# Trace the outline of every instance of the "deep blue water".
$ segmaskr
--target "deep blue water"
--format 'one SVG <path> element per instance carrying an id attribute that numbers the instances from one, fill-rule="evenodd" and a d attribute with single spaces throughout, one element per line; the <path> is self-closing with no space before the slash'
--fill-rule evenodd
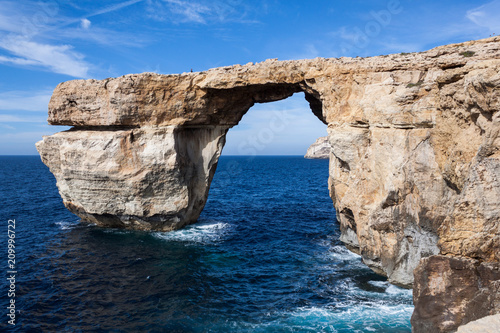
<path id="1" fill-rule="evenodd" d="M 183 230 L 169 233 L 143 232 L 103 229 L 83 223 L 64 208 L 53 177 L 37 156 L 21 157 L 4 157 L 0 158 L 0 223 L 2 266 L 3 274 L 7 275 L 7 223 L 9 219 L 16 219 L 16 326 L 7 325 L 7 310 L 2 314 L 1 327 L 11 332 L 410 332 L 410 318 L 412 310 L 411 292 L 390 285 L 363 265 L 359 257 L 347 251 L 339 241 L 339 231 L 327 186 L 328 160 L 307 160 L 300 157 L 222 157 L 210 191 L 210 197 L 198 223 Z M 1 308 L 6 309 L 9 299 L 6 280 L 2 279 Z"/>

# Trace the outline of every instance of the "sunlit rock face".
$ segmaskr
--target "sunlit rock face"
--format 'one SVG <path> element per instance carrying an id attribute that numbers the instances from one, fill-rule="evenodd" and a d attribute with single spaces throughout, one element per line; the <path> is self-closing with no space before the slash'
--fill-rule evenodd
<path id="1" fill-rule="evenodd" d="M 323 137 L 321 137 L 316 140 L 308 149 L 304 157 L 308 159 L 329 159 L 330 155 L 331 147 L 327 136 Z"/>
<path id="2" fill-rule="evenodd" d="M 208 191 L 224 141 L 227 128 L 218 126 L 211 128 L 181 128 L 173 126 L 164 127 L 119 128 L 115 130 L 81 129 L 58 133 L 46 138 L 37 145 L 43 161 L 48 164 L 56 178 L 59 191 L 67 208 L 84 220 L 106 227 L 121 227 L 142 230 L 155 230 L 170 231 L 194 222 L 201 212 L 207 199 Z"/>
<path id="3" fill-rule="evenodd" d="M 36 145 L 42 158 L 55 175 L 60 193 L 67 208 L 85 220 L 104 226 L 146 230 L 174 230 L 196 221 L 206 201 L 210 184 L 229 128 L 237 124 L 252 105 L 284 99 L 297 92 L 304 92 L 314 114 L 327 125 L 330 150 L 330 193 L 336 209 L 344 243 L 352 250 L 360 254 L 367 265 L 396 284 L 408 287 L 413 285 L 415 267 L 415 311 L 413 319 L 415 333 L 433 329 L 444 332 L 472 320 L 500 311 L 499 301 L 493 301 L 478 310 L 471 302 L 445 301 L 446 297 L 475 297 L 475 292 L 461 294 L 454 278 L 462 265 L 489 287 L 478 292 L 491 293 L 499 281 L 495 270 L 500 258 L 500 40 L 489 39 L 439 47 L 426 52 L 363 58 L 317 59 L 293 61 L 268 60 L 262 63 L 212 69 L 205 72 L 168 75 L 144 73 L 103 80 L 78 80 L 61 83 L 55 90 L 49 105 L 49 124 L 74 126 L 71 130 L 46 137 Z M 429 316 L 424 310 L 432 298 L 440 300 L 442 314 Z M 447 289 L 443 291 L 434 278 L 434 271 L 448 278 Z M 474 270 L 481 265 L 492 271 L 482 275 Z M 435 265 L 433 260 L 451 263 Z"/>

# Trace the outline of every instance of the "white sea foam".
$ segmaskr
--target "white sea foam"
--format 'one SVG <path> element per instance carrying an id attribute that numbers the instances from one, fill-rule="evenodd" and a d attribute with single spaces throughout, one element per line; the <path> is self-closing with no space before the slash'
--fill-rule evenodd
<path id="1" fill-rule="evenodd" d="M 411 289 L 406 289 L 398 287 L 394 285 L 388 285 L 390 286 L 386 289 L 386 293 L 387 293 L 391 295 L 402 295 L 410 297 L 412 297 L 413 294 Z"/>
<path id="2" fill-rule="evenodd" d="M 340 245 L 337 245 L 332 247 L 330 251 L 330 255 L 334 258 L 338 260 L 344 260 L 351 261 L 358 260 L 362 257 L 350 251 L 345 247 Z"/>
<path id="3" fill-rule="evenodd" d="M 386 289 L 390 284 L 386 281 L 369 281 L 368 283 L 376 287 Z"/>
<path id="4" fill-rule="evenodd" d="M 54 223 L 62 230 L 67 230 L 75 228 L 78 224 L 77 223 L 62 221 Z"/>
<path id="5" fill-rule="evenodd" d="M 402 296 L 410 298 L 412 297 L 412 290 L 410 289 L 406 289 L 395 286 L 386 281 L 369 281 L 368 283 L 376 287 L 385 289 L 385 293 L 389 296 Z"/>
<path id="6" fill-rule="evenodd" d="M 227 234 L 229 228 L 229 224 L 217 221 L 201 221 L 180 230 L 169 232 L 159 232 L 155 233 L 155 236 L 168 241 L 176 241 L 208 244 L 220 241 L 225 234 Z"/>
<path id="7" fill-rule="evenodd" d="M 409 319 L 413 310 L 413 306 L 404 304 L 392 305 L 385 305 L 378 302 L 369 303 L 349 304 L 342 306 L 333 308 L 306 307 L 297 309 L 289 314 L 288 322 L 293 325 L 297 325 L 307 322 L 312 326 L 321 327 L 323 331 L 334 332 L 338 329 L 345 331 L 346 328 L 353 332 L 380 331 L 384 327 L 409 327 Z"/>

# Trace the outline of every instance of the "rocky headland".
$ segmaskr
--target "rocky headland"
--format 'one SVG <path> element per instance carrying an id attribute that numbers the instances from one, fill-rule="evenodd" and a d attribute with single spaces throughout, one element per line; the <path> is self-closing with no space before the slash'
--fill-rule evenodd
<path id="1" fill-rule="evenodd" d="M 316 140 L 308 149 L 304 157 L 307 159 L 329 159 L 330 153 L 330 146 L 329 141 L 327 136 L 323 137 L 321 137 Z"/>
<path id="2" fill-rule="evenodd" d="M 195 221 L 204 207 L 228 129 L 236 125 L 253 104 L 282 100 L 297 92 L 304 92 L 313 113 L 327 125 L 330 150 L 329 188 L 340 225 L 343 243 L 359 254 L 367 265 L 396 284 L 413 288 L 415 309 L 412 319 L 413 332 L 452 332 L 462 325 L 500 311 L 500 37 L 439 47 L 425 52 L 362 58 L 316 59 L 292 61 L 268 60 L 262 63 L 216 68 L 205 72 L 162 75 L 152 73 L 134 74 L 103 80 L 77 80 L 61 83 L 55 90 L 49 105 L 49 124 L 73 126 L 71 130 L 45 137 L 36 145 L 42 159 L 54 175 L 65 206 L 83 219 L 101 226 L 148 230 L 175 230 Z"/>

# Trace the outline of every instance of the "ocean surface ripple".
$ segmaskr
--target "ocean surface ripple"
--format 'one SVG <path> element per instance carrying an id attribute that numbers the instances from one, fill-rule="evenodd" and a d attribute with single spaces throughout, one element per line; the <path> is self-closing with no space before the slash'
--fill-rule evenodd
<path id="1" fill-rule="evenodd" d="M 7 251 L 7 220 L 16 219 L 17 278 L 16 283 L 16 326 L 9 327 L 5 313 L 0 326 L 14 332 L 410 332 L 410 317 L 413 310 L 411 291 L 393 286 L 362 264 L 360 257 L 346 250 L 338 239 L 340 234 L 332 203 L 327 191 L 328 160 L 307 160 L 300 157 L 221 157 L 206 206 L 198 222 L 182 230 L 169 233 L 103 229 L 82 222 L 63 207 L 53 176 L 37 156 L 13 157 L 1 156 L 0 161 L 2 234 L 1 241 L 2 253 Z M 0 297 L 3 310 L 8 306 L 8 297 Z M 5 293 L 8 289 L 7 282 L 2 278 Z M 8 269 L 5 259 L 4 272 Z"/>

